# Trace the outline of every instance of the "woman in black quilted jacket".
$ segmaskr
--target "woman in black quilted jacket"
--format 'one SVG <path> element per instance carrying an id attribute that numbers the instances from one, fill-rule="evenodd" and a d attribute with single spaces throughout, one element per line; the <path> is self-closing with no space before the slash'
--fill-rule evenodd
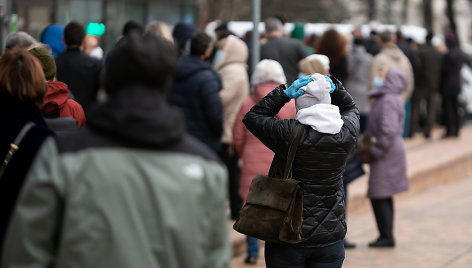
<path id="1" fill-rule="evenodd" d="M 302 241 L 296 244 L 285 244 L 265 243 L 265 258 L 267 267 L 341 267 L 345 256 L 343 242 L 346 232 L 344 195 L 342 177 L 349 152 L 353 149 L 359 132 L 359 112 L 352 98 L 334 76 L 328 77 L 318 74 L 297 79 L 287 90 L 284 84 L 276 88 L 256 104 L 246 115 L 243 121 L 247 128 L 263 143 L 275 153 L 270 176 L 283 177 L 290 136 L 296 124 L 301 123 L 303 127 L 301 138 L 293 164 L 293 179 L 303 182 L 303 212 Z M 274 117 L 285 104 L 289 102 L 294 97 L 297 110 L 296 119 L 280 120 Z"/>

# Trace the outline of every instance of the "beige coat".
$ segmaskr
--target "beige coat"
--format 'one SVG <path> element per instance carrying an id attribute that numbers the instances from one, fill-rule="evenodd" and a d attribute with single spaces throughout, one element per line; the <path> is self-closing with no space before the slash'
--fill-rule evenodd
<path id="1" fill-rule="evenodd" d="M 235 119 L 238 112 L 243 101 L 249 94 L 249 83 L 246 64 L 248 56 L 248 49 L 245 43 L 235 36 L 230 35 L 226 39 L 222 52 L 222 56 L 215 61 L 214 67 L 221 76 L 223 87 L 219 93 L 222 103 L 223 108 L 224 128 L 222 138 L 222 143 L 233 144 L 233 128 Z"/>
<path id="2" fill-rule="evenodd" d="M 373 84 L 372 82 L 374 77 L 379 76 L 379 73 L 382 68 L 394 68 L 399 70 L 403 72 L 408 78 L 408 82 L 406 90 L 402 92 L 401 97 L 404 103 L 409 100 L 412 94 L 414 85 L 414 79 L 412 67 L 408 59 L 400 49 L 395 45 L 391 47 L 383 47 L 379 54 L 374 57 L 371 68 L 369 84 L 369 90 L 373 90 Z"/>

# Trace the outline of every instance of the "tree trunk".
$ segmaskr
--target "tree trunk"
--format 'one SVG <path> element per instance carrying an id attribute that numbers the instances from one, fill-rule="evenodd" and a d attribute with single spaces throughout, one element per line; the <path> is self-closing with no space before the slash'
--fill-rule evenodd
<path id="1" fill-rule="evenodd" d="M 447 7 L 446 11 L 448 18 L 450 26 L 450 28 L 456 37 L 458 42 L 457 33 L 457 26 L 455 22 L 454 2 L 454 0 L 446 0 L 447 2 Z"/>
<path id="2" fill-rule="evenodd" d="M 430 0 L 423 0 L 423 19 L 424 27 L 428 30 L 432 31 L 433 29 L 433 18 L 432 5 L 432 1 Z"/>
<path id="3" fill-rule="evenodd" d="M 371 21 L 375 20 L 376 18 L 376 0 L 369 0 L 368 3 L 368 20 Z"/>

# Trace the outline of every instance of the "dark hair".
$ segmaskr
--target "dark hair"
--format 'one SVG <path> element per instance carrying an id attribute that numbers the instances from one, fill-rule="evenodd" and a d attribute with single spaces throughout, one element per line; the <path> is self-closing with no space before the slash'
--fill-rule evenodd
<path id="1" fill-rule="evenodd" d="M 77 22 L 74 21 L 67 24 L 64 29 L 64 40 L 67 46 L 81 46 L 86 34 L 83 25 Z"/>
<path id="2" fill-rule="evenodd" d="M 211 45 L 212 41 L 211 37 L 205 33 L 204 32 L 200 32 L 195 34 L 191 37 L 190 52 L 190 54 L 194 56 L 202 56 Z"/>
<path id="3" fill-rule="evenodd" d="M 347 42 L 346 39 L 335 30 L 333 29 L 329 29 L 319 38 L 317 39 L 316 48 L 317 53 L 326 55 L 330 61 L 330 70 L 335 65 L 339 63 L 346 55 L 346 46 Z"/>
<path id="4" fill-rule="evenodd" d="M 144 26 L 137 22 L 132 20 L 127 22 L 126 22 L 124 26 L 122 31 L 122 35 L 125 36 L 129 35 L 130 33 L 135 31 L 139 33 L 139 34 L 143 34 L 144 32 Z"/>
<path id="5" fill-rule="evenodd" d="M 111 95 L 130 85 L 137 84 L 144 85 L 164 92 L 167 90 L 174 71 L 177 65 L 177 53 L 173 44 L 163 38 L 152 35 L 142 35 L 132 31 L 128 36 L 123 37 L 108 54 L 105 64 L 105 88 L 108 94 Z"/>
<path id="6" fill-rule="evenodd" d="M 430 30 L 429 29 L 425 38 L 426 42 L 427 43 L 431 43 L 432 40 L 434 36 L 434 33 Z"/>
<path id="7" fill-rule="evenodd" d="M 19 102 L 32 103 L 36 104 L 38 107 L 42 107 L 45 98 L 48 90 L 43 70 L 40 63 L 33 55 L 26 51 L 20 50 L 21 51 L 8 52 L 3 55 L 0 60 L 0 93 L 8 95 L 15 100 Z"/>

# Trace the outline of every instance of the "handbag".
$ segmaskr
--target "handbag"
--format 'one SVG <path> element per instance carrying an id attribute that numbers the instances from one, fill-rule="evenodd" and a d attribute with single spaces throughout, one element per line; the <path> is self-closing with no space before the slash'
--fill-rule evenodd
<path id="1" fill-rule="evenodd" d="M 290 135 L 290 142 L 284 174 L 283 178 L 274 178 L 267 175 L 258 174 L 253 180 L 250 186 L 246 202 L 241 210 L 238 218 L 234 224 L 233 229 L 246 235 L 270 242 L 277 243 L 284 243 L 293 244 L 301 241 L 302 226 L 303 218 L 303 196 L 302 185 L 299 181 L 292 179 L 292 165 L 301 136 L 302 125 L 298 123 Z"/>
<path id="2" fill-rule="evenodd" d="M 370 137 L 364 133 L 363 135 L 362 133 L 359 139 L 359 144 L 356 150 L 356 152 L 359 158 L 362 163 L 370 163 L 372 160 L 370 153 L 370 147 L 372 146 L 372 142 Z"/>

